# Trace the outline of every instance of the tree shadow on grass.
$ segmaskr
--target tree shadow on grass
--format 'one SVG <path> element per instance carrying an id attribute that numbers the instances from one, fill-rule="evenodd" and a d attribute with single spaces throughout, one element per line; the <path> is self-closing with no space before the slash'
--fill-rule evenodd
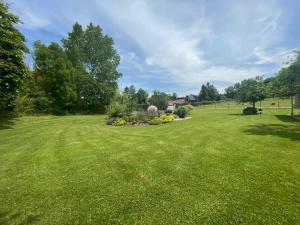
<path id="1" fill-rule="evenodd" d="M 300 141 L 300 127 L 299 125 L 285 124 L 255 124 L 257 125 L 252 125 L 247 129 L 244 132 L 250 135 L 262 135 L 269 136 L 269 135 L 278 137 L 285 138 L 295 141 Z"/>
<path id="2" fill-rule="evenodd" d="M 12 129 L 15 124 L 16 119 L 14 118 L 0 118 L 0 130 L 8 129 Z"/>
<path id="3" fill-rule="evenodd" d="M 290 115 L 275 115 L 279 120 L 283 122 L 294 123 L 299 123 L 300 125 L 300 120 L 297 119 Z"/>

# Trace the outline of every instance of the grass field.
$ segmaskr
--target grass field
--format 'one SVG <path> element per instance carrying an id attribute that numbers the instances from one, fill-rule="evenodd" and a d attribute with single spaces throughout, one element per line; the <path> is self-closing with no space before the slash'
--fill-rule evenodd
<path id="1" fill-rule="evenodd" d="M 268 98 L 260 102 L 257 102 L 256 105 L 257 107 L 268 108 L 290 108 L 291 106 L 291 102 L 290 98 Z M 233 101 L 220 101 L 215 104 L 203 105 L 198 106 L 201 108 L 223 108 L 227 109 L 234 108 L 243 108 L 247 106 L 253 106 L 249 103 L 240 103 L 237 101 L 231 100 Z"/>
<path id="2" fill-rule="evenodd" d="M 213 110 L 196 108 L 192 113 L 192 119 L 158 126 L 124 127 L 114 127 L 105 125 L 105 116 L 56 116 L 25 117 L 14 120 L 2 121 L 0 127 L 0 224 L 140 224 L 212 224 L 287 225 L 300 224 L 300 122 L 287 116 L 289 109 L 265 110 L 263 115 L 251 116 L 241 116 L 239 110 Z"/>

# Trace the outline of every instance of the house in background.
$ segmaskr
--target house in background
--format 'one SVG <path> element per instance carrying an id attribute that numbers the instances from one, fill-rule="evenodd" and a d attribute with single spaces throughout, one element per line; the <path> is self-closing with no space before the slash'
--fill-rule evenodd
<path id="1" fill-rule="evenodd" d="M 174 110 L 176 107 L 176 105 L 184 104 L 185 102 L 186 101 L 182 98 L 174 100 L 172 100 L 168 101 L 168 109 Z"/>
<path id="2" fill-rule="evenodd" d="M 186 98 L 189 103 L 194 103 L 198 102 L 198 96 L 197 95 L 193 95 L 191 94 L 186 97 Z"/>

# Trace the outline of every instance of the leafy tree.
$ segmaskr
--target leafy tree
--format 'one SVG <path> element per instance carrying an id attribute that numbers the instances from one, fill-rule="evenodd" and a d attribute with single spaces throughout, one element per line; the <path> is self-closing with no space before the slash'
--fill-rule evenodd
<path id="1" fill-rule="evenodd" d="M 297 59 L 287 67 L 280 70 L 276 78 L 275 85 L 275 89 L 276 87 L 278 88 L 279 86 L 279 91 L 278 91 L 281 96 L 293 96 L 298 93 L 300 93 L 300 54 L 298 53 Z"/>
<path id="2" fill-rule="evenodd" d="M 238 93 L 238 97 L 241 102 L 251 102 L 253 105 L 254 108 L 257 101 L 261 101 L 265 99 L 265 89 L 262 77 L 257 77 L 255 78 L 247 79 L 242 81 L 239 86 Z"/>
<path id="3" fill-rule="evenodd" d="M 77 71 L 77 73 L 81 73 L 80 85 L 77 86 L 78 94 L 82 104 L 88 109 L 94 111 L 103 111 L 108 104 L 109 104 L 117 89 L 117 81 L 122 75 L 116 70 L 120 62 L 120 58 L 114 46 L 114 43 L 112 38 L 106 35 L 104 35 L 100 26 L 95 26 L 91 22 L 84 31 L 81 26 L 75 22 L 72 32 L 68 34 L 68 38 L 62 40 L 66 53 L 68 57 Z"/>
<path id="4" fill-rule="evenodd" d="M 136 97 L 137 95 L 137 102 L 138 104 L 142 104 L 146 105 L 148 100 L 148 95 L 147 91 L 141 88 L 137 91 Z"/>
<path id="5" fill-rule="evenodd" d="M 40 42 L 35 42 L 34 47 L 35 49 L 34 54 L 35 62 L 33 75 L 37 86 L 37 89 L 44 93 L 44 97 L 48 98 L 51 103 L 52 108 L 52 112 L 57 113 L 62 113 L 66 111 L 70 111 L 74 107 L 76 98 L 76 93 L 74 81 L 74 68 L 61 47 L 56 43 L 52 43 L 48 46 L 46 46 Z"/>
<path id="6" fill-rule="evenodd" d="M 278 74 L 273 83 L 273 90 L 277 95 L 282 96 L 290 96 L 291 98 L 291 114 L 293 115 L 294 112 L 293 107 L 294 104 L 293 99 L 296 94 L 300 93 L 300 54 L 298 51 L 298 55 L 295 61 L 291 63 L 288 67 L 284 68 L 281 69 Z"/>
<path id="7" fill-rule="evenodd" d="M 0 0 L 0 110 L 12 110 L 15 105 L 15 99 L 20 88 L 22 84 L 22 81 L 25 75 L 27 70 L 24 61 L 24 53 L 28 51 L 28 50 L 25 44 L 25 37 L 20 33 L 16 27 L 16 24 L 20 23 L 19 18 L 15 15 L 9 12 L 8 5 L 2 0 Z"/>
<path id="8" fill-rule="evenodd" d="M 202 101 L 215 101 L 219 100 L 220 96 L 220 95 L 217 90 L 214 86 L 215 85 L 213 85 L 209 83 L 205 84 L 207 85 L 202 85 L 199 95 L 199 100 Z"/>
<path id="9" fill-rule="evenodd" d="M 225 88 L 225 94 L 226 98 L 233 99 L 235 98 L 236 92 L 233 86 L 229 86 L 231 87 Z"/>
<path id="10" fill-rule="evenodd" d="M 168 104 L 168 95 L 166 93 L 155 90 L 149 100 L 150 104 L 154 105 L 158 107 L 158 109 L 162 110 L 166 109 L 166 108 Z"/>
<path id="11" fill-rule="evenodd" d="M 128 96 L 131 102 L 132 101 L 134 103 L 138 102 L 137 101 L 136 90 L 134 86 L 132 85 L 129 87 Z"/>
<path id="12" fill-rule="evenodd" d="M 263 80 L 264 85 L 265 87 L 265 91 L 266 97 L 271 97 L 273 98 L 279 94 L 278 90 L 280 89 L 276 88 L 277 84 L 276 79 L 276 77 L 269 77 L 271 78 L 267 78 Z"/>
<path id="13" fill-rule="evenodd" d="M 129 87 L 126 86 L 124 89 L 123 93 L 127 94 L 128 96 L 129 94 Z"/>

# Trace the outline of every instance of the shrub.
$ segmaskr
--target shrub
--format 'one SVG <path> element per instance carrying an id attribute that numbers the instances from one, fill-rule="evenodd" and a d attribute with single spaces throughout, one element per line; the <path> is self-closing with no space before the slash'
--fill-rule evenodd
<path id="1" fill-rule="evenodd" d="M 123 115 L 122 118 L 123 119 L 127 122 L 131 121 L 130 120 L 130 116 L 126 115 Z"/>
<path id="2" fill-rule="evenodd" d="M 158 112 L 158 108 L 155 106 L 154 105 L 150 105 L 147 110 L 149 116 L 151 117 L 155 117 L 156 116 Z"/>
<path id="3" fill-rule="evenodd" d="M 243 114 L 248 115 L 253 115 L 257 114 L 257 109 L 254 107 L 247 107 L 243 110 Z"/>
<path id="4" fill-rule="evenodd" d="M 164 115 L 159 118 L 161 119 L 163 123 L 166 123 L 174 121 L 174 119 L 175 119 L 173 115 Z"/>
<path id="5" fill-rule="evenodd" d="M 126 115 L 127 112 L 126 105 L 122 104 L 118 102 L 112 102 L 107 108 L 107 113 L 109 117 L 109 118 L 113 118 L 120 117 L 120 118 L 125 115 Z"/>
<path id="6" fill-rule="evenodd" d="M 147 110 L 148 113 L 155 113 L 159 110 L 158 109 L 156 106 L 152 105 L 150 105 Z"/>
<path id="7" fill-rule="evenodd" d="M 126 125 L 126 121 L 124 119 L 120 118 L 118 119 L 116 119 L 113 123 L 112 125 L 115 126 L 122 126 Z"/>
<path id="8" fill-rule="evenodd" d="M 175 111 L 175 114 L 179 116 L 181 118 L 185 118 L 188 114 L 188 109 L 186 107 L 182 106 L 178 107 Z"/>
<path id="9" fill-rule="evenodd" d="M 156 117 L 154 118 L 148 122 L 150 125 L 159 125 L 163 123 L 162 119 L 158 117 Z"/>

